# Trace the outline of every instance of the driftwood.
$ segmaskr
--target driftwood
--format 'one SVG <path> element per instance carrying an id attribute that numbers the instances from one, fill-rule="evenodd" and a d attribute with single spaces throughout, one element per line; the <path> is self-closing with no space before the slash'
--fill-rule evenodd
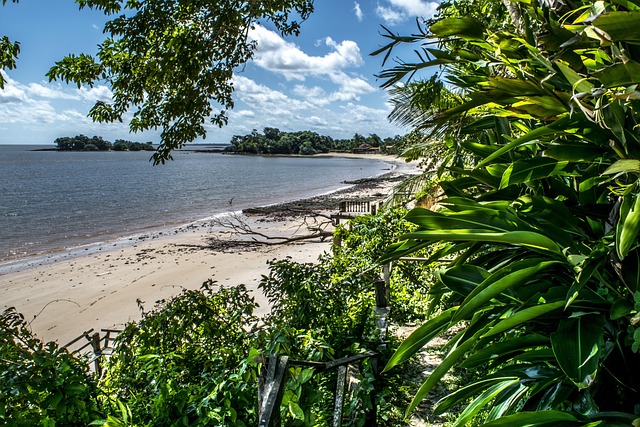
<path id="1" fill-rule="evenodd" d="M 301 222 L 296 225 L 292 233 L 287 236 L 270 235 L 253 229 L 242 216 L 236 214 L 213 221 L 213 225 L 223 228 L 230 231 L 232 235 L 245 237 L 241 240 L 224 240 L 217 236 L 209 239 L 210 246 L 218 248 L 221 246 L 234 247 L 254 247 L 262 245 L 278 245 L 314 239 L 320 239 L 320 241 L 333 236 L 333 231 L 329 228 L 333 225 L 330 216 L 320 213 L 305 211 Z M 310 233 L 302 234 L 298 234 L 304 227 Z"/>

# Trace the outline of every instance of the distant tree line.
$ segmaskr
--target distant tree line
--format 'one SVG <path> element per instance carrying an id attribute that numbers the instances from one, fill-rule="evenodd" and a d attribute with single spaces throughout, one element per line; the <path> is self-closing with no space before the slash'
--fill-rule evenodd
<path id="1" fill-rule="evenodd" d="M 62 151 L 154 151 L 155 149 L 151 142 L 144 143 L 129 141 L 121 139 L 116 139 L 114 143 L 106 140 L 99 136 L 89 137 L 81 134 L 74 137 L 59 137 L 54 141 L 58 149 Z"/>
<path id="2" fill-rule="evenodd" d="M 230 146 L 224 150 L 228 152 L 258 154 L 283 154 L 310 155 L 332 151 L 349 152 L 358 151 L 369 152 L 396 153 L 404 138 L 399 136 L 383 139 L 374 133 L 367 137 L 357 134 L 351 139 L 334 139 L 328 136 L 324 136 L 312 131 L 285 132 L 275 128 L 265 127 L 262 134 L 254 129 L 249 135 L 234 135 L 230 142 Z"/>

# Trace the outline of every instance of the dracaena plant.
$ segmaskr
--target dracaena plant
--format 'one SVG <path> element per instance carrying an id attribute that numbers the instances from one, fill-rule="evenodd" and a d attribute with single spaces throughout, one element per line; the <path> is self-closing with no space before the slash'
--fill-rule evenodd
<path id="1" fill-rule="evenodd" d="M 447 140 L 447 148 L 458 156 L 443 156 L 440 210 L 414 209 L 405 217 L 419 228 L 401 237 L 380 260 L 386 262 L 437 244 L 433 259 L 445 260 L 430 293 L 436 299 L 446 295 L 453 304 L 416 330 L 400 347 L 384 369 L 389 370 L 407 360 L 434 337 L 447 333 L 450 337 L 442 364 L 427 378 L 407 410 L 412 411 L 449 369 L 458 364 L 476 373 L 475 380 L 440 400 L 434 411 L 441 414 L 462 403 L 455 425 L 512 426 L 637 425 L 640 421 L 640 315 L 640 252 L 637 245 L 640 228 L 640 144 L 637 131 L 640 72 L 640 3 L 623 1 L 562 3 L 546 2 L 504 2 L 492 1 L 443 3 L 436 18 L 421 25 L 419 33 L 409 38 L 387 33 L 390 43 L 375 53 L 388 53 L 401 42 L 422 42 L 418 62 L 402 62 L 381 74 L 387 85 L 399 85 L 409 75 L 415 79 L 400 89 L 410 106 L 395 107 L 396 118 L 413 114 L 416 123 L 428 136 L 425 142 Z M 456 94 L 456 103 L 442 106 L 433 90 Z M 416 80 L 416 73 L 428 67 L 437 67 L 437 79 Z"/>

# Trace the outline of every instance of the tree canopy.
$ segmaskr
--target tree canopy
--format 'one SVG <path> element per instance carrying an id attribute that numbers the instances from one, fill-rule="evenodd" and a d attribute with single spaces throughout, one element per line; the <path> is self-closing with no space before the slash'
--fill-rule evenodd
<path id="1" fill-rule="evenodd" d="M 239 153 L 262 154 L 281 154 L 310 155 L 332 151 L 341 151 L 350 152 L 361 146 L 374 147 L 381 152 L 386 153 L 392 152 L 396 153 L 404 142 L 405 138 L 398 136 L 383 140 L 375 134 L 365 137 L 356 133 L 353 138 L 334 140 L 333 138 L 310 131 L 288 132 L 281 131 L 277 128 L 265 127 L 261 135 L 256 129 L 246 135 L 236 135 L 231 138 L 230 145 L 225 151 Z"/>
<path id="2" fill-rule="evenodd" d="M 154 156 L 155 163 L 163 163 L 171 157 L 171 151 L 206 134 L 207 121 L 220 127 L 227 123 L 226 111 L 233 107 L 233 86 L 231 81 L 234 70 L 252 58 L 256 44 L 248 39 L 249 30 L 259 21 L 270 21 L 283 35 L 298 34 L 301 24 L 313 11 L 313 0 L 266 0 L 260 1 L 206 0 L 76 0 L 80 7 L 100 10 L 113 18 L 105 24 L 106 40 L 100 45 L 96 57 L 85 54 L 67 56 L 56 63 L 47 74 L 50 79 L 92 86 L 98 82 L 105 82 L 113 93 L 111 102 L 97 101 L 88 114 L 96 122 L 113 122 L 127 120 L 125 113 L 133 112 L 129 127 L 132 132 L 161 129 L 161 143 Z M 5 37 L 0 40 L 0 68 L 5 69 L 14 68 L 20 45 Z"/>

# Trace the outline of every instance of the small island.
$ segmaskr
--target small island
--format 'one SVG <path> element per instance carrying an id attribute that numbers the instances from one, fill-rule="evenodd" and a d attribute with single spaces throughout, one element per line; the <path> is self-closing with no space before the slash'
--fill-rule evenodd
<path id="1" fill-rule="evenodd" d="M 399 136 L 383 139 L 374 133 L 366 137 L 357 133 L 350 139 L 334 139 L 328 136 L 324 136 L 312 131 L 285 132 L 273 127 L 265 127 L 262 134 L 254 129 L 250 134 L 233 136 L 225 152 L 248 154 L 293 155 L 313 155 L 322 153 L 337 152 L 375 153 L 394 154 L 398 152 L 399 148 L 404 143 L 404 138 Z"/>
<path id="2" fill-rule="evenodd" d="M 114 143 L 110 142 L 99 136 L 90 137 L 81 134 L 74 137 L 59 137 L 54 141 L 58 151 L 154 151 L 155 149 L 151 141 L 144 143 L 129 141 L 121 139 L 116 139 Z"/>

